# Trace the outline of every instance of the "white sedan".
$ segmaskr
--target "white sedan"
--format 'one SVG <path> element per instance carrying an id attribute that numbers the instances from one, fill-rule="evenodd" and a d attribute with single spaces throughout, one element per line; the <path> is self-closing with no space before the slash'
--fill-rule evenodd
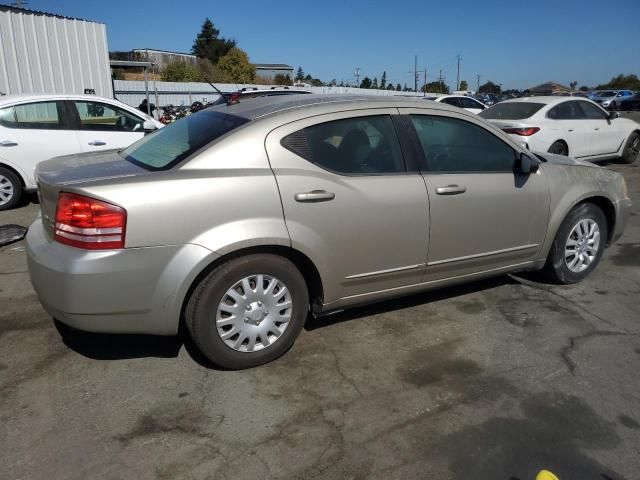
<path id="1" fill-rule="evenodd" d="M 489 107 L 488 106 L 473 98 L 461 95 L 442 95 L 438 96 L 428 96 L 423 98 L 425 99 L 444 103 L 464 109 L 473 113 L 478 114 Z"/>
<path id="2" fill-rule="evenodd" d="M 35 166 L 40 162 L 56 156 L 86 152 L 124 148 L 143 137 L 146 132 L 162 127 L 161 123 L 140 111 L 116 100 L 87 95 L 24 94 L 0 96 L 0 211 L 14 207 L 19 202 L 23 192 L 33 191 L 37 188 L 34 177 Z"/>
<path id="3" fill-rule="evenodd" d="M 507 133 L 515 140 L 533 152 L 547 152 L 592 161 L 621 158 L 627 163 L 632 163 L 638 158 L 640 150 L 640 124 L 632 120 L 618 117 L 618 113 L 609 113 L 595 103 L 585 98 L 555 96 L 541 96 L 514 99 L 501 102 L 484 111 L 479 115 Z"/>

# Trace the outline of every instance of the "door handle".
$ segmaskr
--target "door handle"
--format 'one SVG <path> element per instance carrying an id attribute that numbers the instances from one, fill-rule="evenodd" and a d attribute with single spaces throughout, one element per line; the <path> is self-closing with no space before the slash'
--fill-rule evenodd
<path id="1" fill-rule="evenodd" d="M 594 128 L 595 131 L 599 131 L 600 129 L 600 127 L 598 127 Z"/>
<path id="2" fill-rule="evenodd" d="M 88 144 L 92 146 L 103 146 L 107 144 L 106 142 L 99 140 L 95 140 L 88 143 Z"/>
<path id="3" fill-rule="evenodd" d="M 573 129 L 568 129 L 568 132 L 572 132 L 575 130 Z"/>
<path id="4" fill-rule="evenodd" d="M 14 141 L 9 140 L 5 140 L 5 141 L 0 142 L 0 146 L 5 147 L 9 147 L 18 146 L 18 143 Z"/>
<path id="5" fill-rule="evenodd" d="M 314 191 L 303 193 L 297 193 L 294 197 L 296 201 L 301 202 L 314 203 L 328 201 L 332 200 L 336 197 L 334 193 L 321 190 L 312 190 Z"/>
<path id="6" fill-rule="evenodd" d="M 466 192 L 466 187 L 457 185 L 449 185 L 447 186 L 437 187 L 435 192 L 439 195 L 457 195 Z"/>

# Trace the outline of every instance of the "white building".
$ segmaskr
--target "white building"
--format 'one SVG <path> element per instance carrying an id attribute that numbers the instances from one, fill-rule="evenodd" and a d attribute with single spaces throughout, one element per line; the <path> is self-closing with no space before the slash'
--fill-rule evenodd
<path id="1" fill-rule="evenodd" d="M 113 97 L 113 92 L 105 23 L 66 17 L 48 13 L 0 5 L 0 93 L 7 94 L 44 92 L 51 93 L 93 93 L 106 97 Z"/>

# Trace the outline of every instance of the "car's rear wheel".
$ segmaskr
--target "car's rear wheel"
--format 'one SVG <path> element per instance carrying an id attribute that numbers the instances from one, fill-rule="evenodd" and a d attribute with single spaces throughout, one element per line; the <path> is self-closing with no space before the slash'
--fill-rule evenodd
<path id="1" fill-rule="evenodd" d="M 561 225 L 549 253 L 545 267 L 546 272 L 552 281 L 564 284 L 568 284 L 580 282 L 594 270 L 601 258 L 605 247 L 607 236 L 607 222 L 604 214 L 599 207 L 591 203 L 583 203 L 571 210 Z"/>
<path id="2" fill-rule="evenodd" d="M 567 156 L 568 154 L 568 150 L 567 145 L 563 142 L 559 141 L 555 141 L 551 146 L 548 151 L 548 153 L 552 153 L 553 154 Z"/>
<path id="3" fill-rule="evenodd" d="M 23 191 L 20 179 L 11 171 L 5 168 L 0 167 L 0 211 L 11 209 L 18 204 L 22 196 Z"/>
<path id="4" fill-rule="evenodd" d="M 195 344 L 210 361 L 223 368 L 234 369 L 250 368 L 276 359 L 290 348 L 301 331 L 309 311 L 309 300 L 307 287 L 303 276 L 293 263 L 280 256 L 268 254 L 254 254 L 234 259 L 220 265 L 203 278 L 192 294 L 185 312 L 186 325 Z"/>
<path id="5" fill-rule="evenodd" d="M 637 132 L 633 132 L 629 137 L 624 148 L 622 158 L 623 162 L 628 164 L 632 164 L 640 158 L 640 134 Z"/>

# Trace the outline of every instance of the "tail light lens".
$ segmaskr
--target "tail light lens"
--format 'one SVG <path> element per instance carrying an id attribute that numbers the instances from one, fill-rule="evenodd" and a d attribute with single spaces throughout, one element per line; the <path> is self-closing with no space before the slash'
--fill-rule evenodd
<path id="1" fill-rule="evenodd" d="M 527 127 L 523 128 L 509 128 L 503 129 L 504 132 L 510 134 L 514 134 L 522 136 L 530 136 L 540 131 L 540 127 Z"/>
<path id="2" fill-rule="evenodd" d="M 127 212 L 119 206 L 95 199 L 77 194 L 63 192 L 59 194 L 56 213 L 54 232 L 54 240 L 60 243 L 83 249 L 94 250 L 119 249 L 124 248 Z"/>

